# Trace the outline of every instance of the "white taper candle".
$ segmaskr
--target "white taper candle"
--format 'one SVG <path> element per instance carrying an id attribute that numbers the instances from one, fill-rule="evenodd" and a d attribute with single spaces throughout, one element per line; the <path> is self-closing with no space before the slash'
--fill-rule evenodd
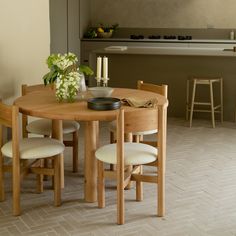
<path id="1" fill-rule="evenodd" d="M 103 59 L 103 78 L 106 78 L 104 79 L 108 78 L 108 58 L 104 56 Z"/>
<path id="2" fill-rule="evenodd" d="M 101 78 L 101 74 L 102 64 L 102 58 L 101 57 L 97 57 L 97 76 L 95 77 L 100 78 Z"/>

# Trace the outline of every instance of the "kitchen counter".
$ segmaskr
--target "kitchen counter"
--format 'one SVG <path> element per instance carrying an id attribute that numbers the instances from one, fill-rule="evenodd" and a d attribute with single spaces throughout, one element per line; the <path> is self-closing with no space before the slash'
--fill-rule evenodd
<path id="1" fill-rule="evenodd" d="M 81 44 L 81 62 L 84 64 L 89 64 L 89 55 L 93 52 L 99 53 L 100 52 L 109 54 L 113 53 L 120 54 L 138 54 L 161 55 L 187 55 L 200 56 L 198 55 L 207 56 L 220 56 L 235 57 L 235 53 L 233 51 L 233 48 L 236 47 L 236 40 L 209 39 L 202 39 L 182 40 L 174 39 L 176 40 L 168 39 L 140 39 L 135 40 L 127 38 L 96 38 L 94 39 L 82 39 Z M 102 51 L 109 46 L 124 46 L 128 47 L 128 50 L 122 51 Z M 232 51 L 223 51 L 223 49 L 231 49 Z"/>
<path id="2" fill-rule="evenodd" d="M 106 55 L 109 59 L 109 86 L 114 87 L 122 87 L 135 88 L 137 79 L 156 84 L 169 84 L 169 97 L 170 105 L 168 111 L 169 116 L 181 117 L 185 117 L 185 109 L 186 79 L 192 76 L 207 77 L 222 77 L 224 80 L 224 120 L 233 120 L 233 116 L 236 103 L 235 97 L 236 79 L 235 81 L 236 71 L 235 67 L 236 61 L 236 52 L 233 51 L 233 47 L 236 47 L 236 40 L 180 40 L 145 40 L 117 39 L 103 39 L 83 40 L 81 43 L 81 63 L 90 65 L 96 72 L 96 57 Z M 105 50 L 105 48 L 114 46 L 121 47 L 127 50 Z M 89 85 L 93 86 L 95 81 L 92 76 L 88 81 Z M 203 97 L 208 95 L 204 91 Z M 207 117 L 207 114 L 203 114 L 203 118 Z"/>
<path id="3" fill-rule="evenodd" d="M 139 39 L 121 38 L 92 38 L 94 39 L 83 38 L 81 41 L 87 42 L 85 41 L 100 42 L 125 42 L 144 43 L 197 43 L 222 44 L 236 44 L 236 40 L 220 39 L 197 39 L 187 40 L 169 39 L 149 39 L 147 38 L 143 39 Z"/>
<path id="4" fill-rule="evenodd" d="M 188 56 L 211 56 L 232 57 L 236 57 L 236 52 L 227 50 L 227 51 L 221 48 L 211 48 L 203 47 L 205 48 L 198 47 L 194 48 L 190 47 L 142 47 L 128 46 L 126 50 L 118 50 L 116 49 L 112 50 L 112 49 L 108 47 L 103 49 L 94 50 L 93 53 L 98 54 L 127 54 L 148 55 L 169 55 Z"/>

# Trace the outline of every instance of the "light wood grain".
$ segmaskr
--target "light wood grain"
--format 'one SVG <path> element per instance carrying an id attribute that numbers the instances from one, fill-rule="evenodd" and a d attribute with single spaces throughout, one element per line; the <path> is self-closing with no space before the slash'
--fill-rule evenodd
<path id="1" fill-rule="evenodd" d="M 104 182 L 104 177 L 114 179 L 116 176 L 117 188 L 117 224 L 125 224 L 125 211 L 124 190 L 125 186 L 129 185 L 130 181 L 136 181 L 136 201 L 142 201 L 143 197 L 143 190 L 142 182 L 154 183 L 157 187 L 157 216 L 164 216 L 165 212 L 165 176 L 166 154 L 166 139 L 167 117 L 167 107 L 163 105 L 156 108 L 146 108 L 145 110 L 137 108 L 132 111 L 129 110 L 125 112 L 122 107 L 117 115 L 116 124 L 117 143 L 116 144 L 116 170 L 112 175 L 112 171 L 104 171 L 101 162 L 99 166 L 98 183 L 102 185 L 98 187 L 99 202 L 98 207 L 105 207 L 104 190 L 105 189 Z M 138 132 L 146 131 L 150 129 L 158 130 L 155 146 L 157 147 L 156 156 L 157 161 L 150 163 L 156 168 L 155 172 L 159 174 L 153 175 L 143 174 L 142 166 L 137 163 L 133 169 L 128 166 L 124 166 L 125 164 L 124 158 L 128 158 L 129 152 L 125 153 L 124 146 L 130 144 L 124 142 L 125 138 L 125 134 L 132 134 L 134 130 Z M 110 148 L 114 148 L 114 144 L 110 144 Z M 98 156 L 99 160 L 103 159 Z M 151 142 L 152 146 L 155 142 Z"/>
<path id="2" fill-rule="evenodd" d="M 85 200 L 89 202 L 93 202 L 97 200 L 96 192 L 97 186 L 96 178 L 97 174 L 97 167 L 95 161 L 94 153 L 97 147 L 98 138 L 96 129 L 92 123 L 95 121 L 111 121 L 116 119 L 117 111 L 113 110 L 109 111 L 99 111 L 91 110 L 87 108 L 87 102 L 79 100 L 72 103 L 60 103 L 56 100 L 55 95 L 55 91 L 51 90 L 46 91 L 37 91 L 33 92 L 21 97 L 17 98 L 14 103 L 19 107 L 20 111 L 24 114 L 43 118 L 63 120 L 71 120 L 86 121 L 85 142 Z M 155 93 L 147 91 L 132 89 L 119 88 L 115 88 L 112 94 L 112 97 L 116 97 L 121 99 L 127 97 L 131 96 L 138 99 L 147 99 L 157 98 L 158 102 L 158 105 L 168 107 L 168 102 L 165 97 Z M 126 111 L 135 111 L 135 108 L 125 106 L 122 108 Z"/>
<path id="3" fill-rule="evenodd" d="M 12 172 L 12 201 L 13 215 L 18 217 L 21 213 L 20 194 L 21 182 L 29 173 L 33 173 L 37 174 L 37 184 L 36 189 L 39 193 L 43 191 L 43 174 L 50 174 L 54 176 L 55 181 L 54 200 L 54 204 L 58 207 L 61 203 L 60 190 L 61 192 L 60 183 L 61 178 L 59 173 L 60 169 L 59 164 L 55 165 L 54 169 L 44 169 L 43 164 L 43 159 L 40 159 L 40 153 L 38 159 L 30 163 L 24 160 L 20 160 L 20 142 L 19 138 L 20 134 L 19 127 L 19 107 L 15 106 L 11 106 L 5 105 L 0 102 L 0 118 L 0 149 L 3 145 L 2 132 L 2 127 L 5 126 L 10 127 L 12 131 L 12 164 L 5 164 L 4 159 L 2 153 L 0 155 L 0 199 L 1 201 L 5 200 L 4 183 L 4 172 Z M 55 126 L 59 134 L 62 134 L 60 127 L 61 121 L 56 119 L 55 123 L 59 125 Z M 54 157 L 55 163 L 59 163 L 59 158 L 56 156 Z M 58 134 L 57 138 L 61 138 Z"/>
<path id="4" fill-rule="evenodd" d="M 95 111 L 87 108 L 87 102 L 79 100 L 72 103 L 59 103 L 56 99 L 54 90 L 50 91 L 37 91 L 18 98 L 14 101 L 15 105 L 19 106 L 20 112 L 25 113 L 23 114 L 44 118 L 54 119 L 71 120 L 92 121 L 96 120 L 109 121 L 115 119 L 115 111 Z M 168 102 L 166 98 L 162 96 L 148 91 L 144 91 L 133 89 L 115 88 L 113 94 L 112 92 L 112 97 L 122 98 L 129 97 L 133 97 L 139 99 L 148 99 L 157 98 L 159 105 L 168 104 Z M 134 108 L 125 106 L 124 109 L 127 110 L 134 110 Z"/>
<path id="5" fill-rule="evenodd" d="M 70 141 L 64 140 L 64 145 L 71 147 L 73 147 L 72 148 L 73 156 L 72 154 L 73 162 L 73 172 L 78 172 L 78 147 L 79 137 L 78 130 L 74 130 L 76 131 L 72 132 L 72 141 Z M 54 86 L 45 86 L 44 84 L 30 85 L 23 84 L 21 88 L 22 94 L 23 96 L 27 95 L 31 93 L 38 92 L 44 92 L 48 93 L 49 92 L 53 92 L 54 94 Z M 23 137 L 28 137 L 28 132 L 26 126 L 27 128 L 28 122 L 28 116 L 24 114 L 22 114 L 22 131 Z M 47 167 L 47 160 L 45 160 L 45 163 Z M 45 179 L 47 179 L 47 176 L 45 176 Z"/>
<path id="6" fill-rule="evenodd" d="M 98 129 L 99 125 L 97 121 L 92 121 L 94 122 L 88 121 L 90 122 L 86 122 L 85 127 L 86 127 L 85 134 L 85 156 L 86 154 L 85 163 L 85 181 L 84 192 L 85 198 L 87 202 L 93 202 L 97 201 L 97 191 L 93 191 L 97 189 L 97 168 L 96 163 L 95 152 L 98 147 Z"/>
<path id="7" fill-rule="evenodd" d="M 62 120 L 52 120 L 52 138 L 54 138 L 60 140 L 62 143 L 63 141 L 62 124 Z M 59 159 L 59 164 L 56 165 L 60 167 L 60 176 L 59 174 L 61 181 L 60 179 L 61 184 L 61 188 L 64 188 L 64 157 L 63 152 L 56 157 Z M 55 179 L 54 182 L 55 184 Z M 55 162 L 55 160 L 53 161 Z M 55 163 L 54 164 L 55 167 Z"/>
<path id="8" fill-rule="evenodd" d="M 138 80 L 137 85 L 137 87 L 139 90 L 143 90 L 153 92 L 161 95 L 165 97 L 166 99 L 168 96 L 168 85 L 165 84 L 159 85 L 148 83 L 146 83 L 140 80 Z"/>
<path id="9" fill-rule="evenodd" d="M 17 216 L 20 215 L 20 168 L 20 163 L 19 144 L 19 126 L 18 124 L 19 120 L 18 116 L 19 118 L 18 111 L 19 113 L 19 108 L 14 106 L 12 112 L 12 149 L 13 154 L 12 165 L 13 165 L 12 170 L 13 180 L 12 184 L 13 194 L 13 215 Z"/>
<path id="10" fill-rule="evenodd" d="M 124 181 L 124 111 L 122 108 L 121 110 L 117 117 L 117 224 L 124 224 L 125 218 L 124 209 L 125 211 L 124 192 L 124 186 L 125 188 Z"/>

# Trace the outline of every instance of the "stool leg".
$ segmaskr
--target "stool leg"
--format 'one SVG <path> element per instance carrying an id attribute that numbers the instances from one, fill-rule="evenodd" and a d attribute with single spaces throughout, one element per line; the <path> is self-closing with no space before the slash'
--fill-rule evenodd
<path id="1" fill-rule="evenodd" d="M 190 129 L 192 127 L 192 123 L 193 113 L 194 106 L 195 96 L 196 86 L 196 82 L 194 79 L 193 84 L 192 98 L 191 102 L 190 117 Z"/>
<path id="2" fill-rule="evenodd" d="M 188 116 L 189 114 L 189 80 L 187 80 L 186 91 L 186 120 L 190 119 L 189 118 Z"/>
<path id="3" fill-rule="evenodd" d="M 223 123 L 223 80 L 221 77 L 220 84 L 220 102 L 221 108 L 220 106 L 221 112 L 220 111 L 221 116 L 221 123 Z"/>
<path id="4" fill-rule="evenodd" d="M 235 123 L 236 121 L 236 108 L 235 108 L 234 121 Z"/>
<path id="5" fill-rule="evenodd" d="M 210 99 L 211 107 L 212 121 L 212 125 L 214 129 L 215 127 L 215 113 L 214 115 L 215 111 L 214 107 L 213 92 L 213 86 L 211 81 L 210 83 Z"/>

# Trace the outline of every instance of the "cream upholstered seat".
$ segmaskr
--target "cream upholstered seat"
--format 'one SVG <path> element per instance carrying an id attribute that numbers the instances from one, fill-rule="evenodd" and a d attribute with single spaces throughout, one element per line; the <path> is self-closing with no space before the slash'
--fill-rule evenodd
<path id="1" fill-rule="evenodd" d="M 158 121 L 158 110 L 155 108 L 139 108 L 127 110 L 125 113 L 122 108 L 117 111 L 116 124 L 117 142 L 99 147 L 95 152 L 95 155 L 98 162 L 98 207 L 101 208 L 105 207 L 105 178 L 115 179 L 117 184 L 117 224 L 124 224 L 125 221 L 124 216 L 125 209 L 124 204 L 124 190 L 131 180 L 136 182 L 136 201 L 142 201 L 142 182 L 146 182 L 158 184 L 157 193 L 158 191 L 158 205 L 157 216 L 163 216 L 165 211 L 164 203 L 165 163 L 165 155 L 158 156 L 159 147 L 165 154 L 166 130 L 166 112 L 163 112 L 165 118 Z M 160 128 L 157 136 L 159 141 L 155 140 L 155 142 L 136 143 L 124 142 L 124 133 L 133 133 L 158 129 L 158 122 L 164 124 L 164 130 Z M 142 165 L 146 164 L 151 163 L 156 167 L 157 175 L 151 175 L 143 174 Z M 104 163 L 112 164 L 116 164 L 116 170 L 104 170 Z M 129 168 L 130 166 L 134 166 L 134 168 Z M 151 146 L 150 144 L 154 145 L 156 146 Z"/>
<path id="2" fill-rule="evenodd" d="M 29 123 L 26 127 L 27 131 L 30 133 L 38 134 L 40 135 L 51 136 L 52 132 L 52 121 L 48 119 L 38 119 Z M 80 127 L 79 123 L 75 121 L 63 121 L 63 134 L 69 134 L 77 131 Z"/>
<path id="3" fill-rule="evenodd" d="M 28 137 L 28 133 L 36 134 L 46 136 L 48 137 L 51 136 L 52 132 L 51 124 L 51 120 L 47 119 L 38 119 L 28 123 L 28 117 L 24 114 L 23 113 L 22 118 L 23 137 Z M 63 140 L 65 145 L 73 148 L 73 172 L 78 172 L 78 144 L 79 138 L 78 133 L 80 126 L 78 122 L 74 121 L 63 121 L 63 134 L 72 134 L 72 141 L 67 140 Z M 43 90 L 51 90 L 51 88 L 46 86 L 46 87 L 42 84 L 35 85 L 29 86 L 24 84 L 23 86 L 22 84 L 22 95 L 25 95 L 29 93 L 38 91 Z M 45 162 L 46 167 L 47 166 L 47 162 Z"/>
<path id="4" fill-rule="evenodd" d="M 63 152 L 65 147 L 64 144 L 57 140 L 49 138 L 25 138 L 20 141 L 19 134 L 19 108 L 15 106 L 10 106 L 3 104 L 0 100 L 0 145 L 1 149 L 0 156 L 0 201 L 5 200 L 4 181 L 4 172 L 11 172 L 12 174 L 13 207 L 13 215 L 17 216 L 21 214 L 20 201 L 20 188 L 21 180 L 30 173 L 36 174 L 38 183 L 37 188 L 38 193 L 43 191 L 43 175 L 49 175 L 54 176 L 54 205 L 58 207 L 61 203 L 61 195 L 60 172 L 60 156 Z M 4 126 L 12 129 L 12 141 L 3 144 L 3 128 Z M 42 162 L 48 158 L 52 159 L 53 163 L 52 167 L 45 168 Z M 11 158 L 12 164 L 4 163 L 5 157 Z"/>
<path id="5" fill-rule="evenodd" d="M 59 141 L 54 139 L 48 138 L 39 138 L 33 137 L 35 138 L 26 138 L 19 141 L 19 150 L 20 158 L 23 159 L 37 159 L 40 155 L 40 158 L 45 158 L 56 155 L 63 152 L 64 150 L 64 145 Z M 13 158 L 12 147 L 12 141 L 7 142 L 9 143 L 4 144 L 2 148 L 1 149 L 3 155 L 7 157 Z"/>
<path id="6" fill-rule="evenodd" d="M 150 163 L 154 162 L 157 158 L 157 148 L 154 147 L 146 144 L 138 143 L 125 143 L 124 146 L 124 165 L 137 165 Z M 96 158 L 101 161 L 111 164 L 117 164 L 117 159 L 116 155 L 117 151 L 117 145 L 115 144 L 110 144 L 103 146 L 96 151 Z"/>

